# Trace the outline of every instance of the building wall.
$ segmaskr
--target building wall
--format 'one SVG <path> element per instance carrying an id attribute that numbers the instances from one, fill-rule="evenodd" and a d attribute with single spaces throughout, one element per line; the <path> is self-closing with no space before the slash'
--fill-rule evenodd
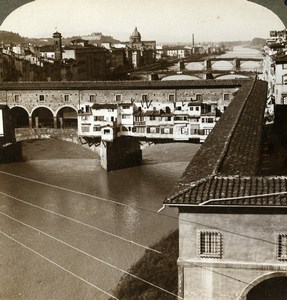
<path id="1" fill-rule="evenodd" d="M 56 126 L 56 120 L 59 110 L 64 107 L 68 107 L 77 111 L 84 107 L 84 112 L 79 116 L 78 120 L 79 136 L 97 137 L 102 135 L 97 126 L 103 127 L 108 125 L 114 129 L 111 138 L 118 136 L 128 136 L 152 138 L 164 138 L 182 140 L 196 139 L 203 142 L 215 124 L 215 107 L 222 111 L 232 100 L 237 89 L 236 87 L 203 88 L 166 88 L 160 89 L 154 88 L 122 89 L 96 89 L 96 84 L 94 89 L 75 89 L 69 84 L 71 88 L 55 89 L 44 88 L 38 83 L 39 89 L 35 89 L 35 85 L 32 86 L 33 90 L 27 89 L 20 89 L 4 90 L 0 91 L 0 103 L 6 104 L 11 108 L 18 107 L 26 111 L 29 118 L 29 126 L 37 126 L 34 119 L 36 115 L 32 113 L 38 108 L 46 108 L 47 117 L 52 125 Z M 92 111 L 91 107 L 96 103 L 101 104 L 114 104 L 118 105 L 117 111 L 115 112 L 114 119 L 117 123 L 106 124 L 107 119 L 102 122 L 95 122 L 94 116 L 100 112 Z M 191 109 L 196 103 L 200 105 L 204 103 L 211 109 L 209 118 L 213 118 L 214 122 L 202 122 L 199 114 Z M 134 113 L 139 113 L 141 110 L 147 114 L 143 118 L 140 123 L 135 118 Z M 149 116 L 157 110 L 157 116 L 153 121 Z M 108 116 L 110 112 L 102 111 L 100 113 Z M 48 114 L 52 114 L 54 121 L 49 119 Z M 182 108 L 174 113 L 176 106 Z M 128 109 L 124 108 L 124 104 L 129 105 Z M 86 106 L 90 109 L 87 113 Z M 201 114 L 207 114 L 203 110 Z M 46 121 L 44 126 L 48 126 Z M 181 117 L 182 113 L 186 116 Z M 176 114 L 177 118 L 173 118 Z"/>
<path id="2" fill-rule="evenodd" d="M 275 84 L 275 98 L 276 104 L 287 104 L 287 60 L 286 63 L 282 64 L 276 64 L 276 71 Z"/>
<path id="3" fill-rule="evenodd" d="M 3 82 L 3 53 L 1 47 L 0 50 L 0 82 Z"/>
<path id="4" fill-rule="evenodd" d="M 282 214 L 204 214 L 180 213 L 179 218 L 179 261 L 178 259 L 179 270 L 183 269 L 182 275 L 184 290 L 184 299 L 208 300 L 237 299 L 249 288 L 251 283 L 263 276 L 281 271 L 287 273 L 287 262 L 278 260 L 278 234 L 287 234 L 287 226 L 286 215 Z M 202 257 L 199 253 L 200 242 L 199 235 L 199 231 L 211 231 L 221 233 L 222 245 L 221 258 L 212 258 Z"/>
<path id="5" fill-rule="evenodd" d="M 166 89 L 137 89 L 123 90 L 117 89 L 113 90 L 97 89 L 88 90 L 84 89 L 80 91 L 76 89 L 60 89 L 56 90 L 52 89 L 41 89 L 41 85 L 39 85 L 39 89 L 27 90 L 16 89 L 4 91 L 0 91 L 0 103 L 6 103 L 10 108 L 19 105 L 25 106 L 29 111 L 42 103 L 39 100 L 39 95 L 45 95 L 45 100 L 42 104 L 47 105 L 53 109 L 64 103 L 64 96 L 69 94 L 69 103 L 76 107 L 81 103 L 86 101 L 90 102 L 90 96 L 93 96 L 93 102 L 98 103 L 117 103 L 116 99 L 117 95 L 121 95 L 121 99 L 120 102 L 137 102 L 145 104 L 142 100 L 142 96 L 146 94 L 148 102 L 164 102 L 164 103 L 176 101 L 196 101 L 199 94 L 203 101 L 206 103 L 218 102 L 221 106 L 228 105 L 234 94 L 239 88 L 210 88 L 204 89 L 200 88 Z M 230 100 L 224 100 L 224 94 L 230 94 Z M 15 101 L 15 95 L 19 95 L 18 102 Z M 174 100 L 170 100 L 170 95 L 174 95 Z"/>

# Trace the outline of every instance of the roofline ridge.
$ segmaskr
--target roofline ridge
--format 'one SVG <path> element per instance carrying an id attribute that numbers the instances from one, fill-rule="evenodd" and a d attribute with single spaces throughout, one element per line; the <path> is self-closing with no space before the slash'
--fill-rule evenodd
<path id="1" fill-rule="evenodd" d="M 243 111 L 250 96 L 253 90 L 254 90 L 255 84 L 257 81 L 257 76 L 256 76 L 253 81 L 252 87 L 251 87 L 245 100 L 240 110 L 240 111 L 236 117 L 236 118 L 235 122 L 234 122 L 226 140 L 220 156 L 218 159 L 214 169 L 212 173 L 212 175 L 217 175 L 220 167 L 228 150 L 231 140 L 236 128 L 237 127 Z"/>
<path id="2" fill-rule="evenodd" d="M 187 187 L 179 192 L 181 193 L 174 194 L 166 198 L 164 202 L 168 201 L 172 201 L 172 199 L 177 198 L 189 191 L 193 188 L 216 177 L 216 175 L 209 175 L 209 176 L 202 178 L 198 180 L 194 181 L 190 183 L 178 183 L 177 186 L 178 188 L 181 184 L 182 186 L 186 185 Z"/>

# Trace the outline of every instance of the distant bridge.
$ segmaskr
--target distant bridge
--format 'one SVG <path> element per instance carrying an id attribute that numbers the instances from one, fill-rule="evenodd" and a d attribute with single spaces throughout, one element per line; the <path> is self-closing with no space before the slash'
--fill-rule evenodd
<path id="1" fill-rule="evenodd" d="M 230 71 L 239 72 L 244 71 L 244 63 L 249 62 L 257 63 L 256 64 L 256 68 L 257 70 L 251 70 L 245 71 L 250 73 L 255 72 L 259 69 L 261 69 L 263 64 L 263 59 L 261 58 L 239 58 L 237 57 L 233 58 L 216 57 L 212 58 L 207 58 L 204 60 L 194 60 L 190 59 L 184 60 L 179 62 L 179 67 L 180 71 L 187 69 L 188 65 L 193 63 L 197 63 L 201 64 L 203 68 L 202 71 L 207 72 L 213 71 L 214 72 L 223 71 L 222 68 L 218 68 L 218 67 L 213 65 L 219 62 L 226 64 L 229 68 L 227 69 Z M 224 69 L 225 73 L 227 71 L 224 67 Z"/>
<path id="2" fill-rule="evenodd" d="M 254 71 L 237 70 L 233 71 L 232 69 L 230 70 L 216 70 L 212 69 L 208 71 L 204 70 L 190 70 L 184 69 L 180 71 L 173 70 L 169 70 L 157 71 L 151 74 L 148 72 L 144 71 L 131 73 L 130 78 L 133 79 L 137 79 L 148 80 L 153 76 L 156 74 L 159 80 L 160 79 L 161 80 L 168 77 L 178 75 L 185 75 L 195 77 L 199 79 L 199 80 L 206 79 L 216 79 L 226 75 L 241 75 L 247 78 L 252 78 L 260 72 Z"/>
<path id="3" fill-rule="evenodd" d="M 157 75 L 159 80 L 169 76 L 179 75 L 187 75 L 196 77 L 199 79 L 215 79 L 227 75 L 234 74 L 246 76 L 248 78 L 253 78 L 256 74 L 261 73 L 263 63 L 263 59 L 259 58 L 237 58 L 239 57 L 231 58 L 218 57 L 210 58 L 210 57 L 203 60 L 200 58 L 196 59 L 190 58 L 183 59 L 178 62 L 178 67 L 168 69 L 153 71 L 145 71 L 143 70 L 131 72 L 131 79 L 135 78 L 148 80 L 151 79 L 151 76 Z M 256 63 L 254 69 L 245 70 L 243 65 L 247 62 L 252 62 Z M 201 68 L 192 69 L 190 65 L 196 63 Z M 219 67 L 215 64 L 219 62 L 225 64 L 225 67 Z"/>

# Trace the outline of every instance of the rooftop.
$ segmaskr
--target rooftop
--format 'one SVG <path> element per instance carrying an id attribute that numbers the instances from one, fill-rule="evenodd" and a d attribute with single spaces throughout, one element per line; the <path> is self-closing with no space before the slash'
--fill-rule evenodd
<path id="1" fill-rule="evenodd" d="M 259 206 L 278 207 L 287 206 L 286 187 L 287 177 L 268 174 L 261 176 L 263 146 L 264 112 L 267 96 L 267 83 L 256 79 L 254 81 L 246 82 L 239 91 L 206 140 L 194 157 L 186 169 L 180 180 L 164 203 L 165 205 L 182 206 L 216 205 L 233 206 Z"/>
<path id="2" fill-rule="evenodd" d="M 68 81 L 54 81 L 46 82 L 48 81 L 30 82 L 0 82 L 0 90 L 32 90 L 45 89 L 56 90 L 60 89 L 77 90 L 81 89 L 90 90 L 111 90 L 115 89 L 122 90 L 145 89 L 164 89 L 187 88 L 222 88 L 241 87 L 244 83 L 249 81 L 249 79 L 236 79 L 232 80 L 189 80 L 181 81 L 177 80 L 169 81 Z"/>

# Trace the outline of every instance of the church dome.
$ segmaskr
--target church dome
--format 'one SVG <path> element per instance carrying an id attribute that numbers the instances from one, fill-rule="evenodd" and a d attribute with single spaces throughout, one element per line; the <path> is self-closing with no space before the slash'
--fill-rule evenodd
<path id="1" fill-rule="evenodd" d="M 130 37 L 130 41 L 133 42 L 140 42 L 141 40 L 141 35 L 138 31 L 136 26 L 133 32 Z"/>

